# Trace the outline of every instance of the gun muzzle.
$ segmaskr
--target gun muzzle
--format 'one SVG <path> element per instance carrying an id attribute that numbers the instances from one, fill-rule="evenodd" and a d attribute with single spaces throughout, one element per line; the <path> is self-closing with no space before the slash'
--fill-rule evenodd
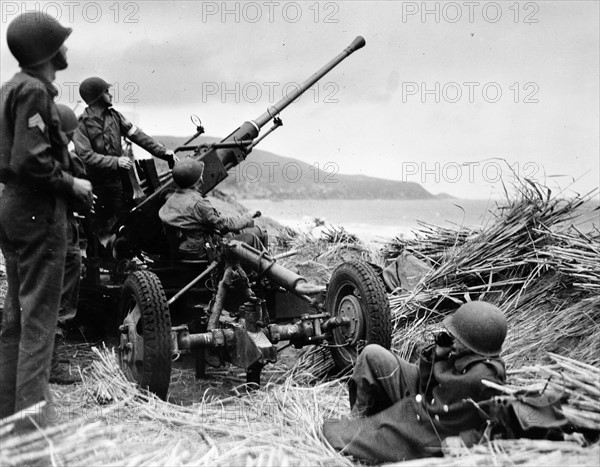
<path id="1" fill-rule="evenodd" d="M 298 86 L 298 88 L 291 92 L 275 104 L 270 107 L 267 111 L 253 121 L 253 122 L 259 129 L 280 113 L 289 105 L 313 85 L 345 59 L 351 54 L 366 45 L 365 39 L 361 36 L 357 36 L 350 45 Z"/>
<path id="2" fill-rule="evenodd" d="M 366 45 L 366 42 L 363 36 L 357 36 L 353 41 L 345 50 L 346 51 L 348 55 L 358 50 Z"/>

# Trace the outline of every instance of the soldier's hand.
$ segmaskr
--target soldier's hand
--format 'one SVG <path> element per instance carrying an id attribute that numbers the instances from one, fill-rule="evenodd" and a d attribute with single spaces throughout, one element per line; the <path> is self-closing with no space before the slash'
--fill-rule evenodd
<path id="1" fill-rule="evenodd" d="M 439 345 L 435 345 L 435 355 L 436 359 L 443 359 L 448 357 L 451 351 L 451 347 L 443 347 Z"/>
<path id="2" fill-rule="evenodd" d="M 169 168 L 173 168 L 176 162 L 180 160 L 173 150 L 167 150 L 165 153 L 169 166 Z"/>
<path id="3" fill-rule="evenodd" d="M 91 209 L 93 205 L 94 196 L 92 192 L 92 185 L 89 180 L 84 179 L 80 178 L 73 178 L 73 188 L 74 196 L 86 206 Z"/>
<path id="4" fill-rule="evenodd" d="M 119 168 L 124 168 L 122 169 L 128 170 L 132 168 L 133 167 L 133 163 L 128 157 L 124 156 L 120 156 L 119 158 L 118 156 L 118 164 Z"/>
<path id="5" fill-rule="evenodd" d="M 170 159 L 171 159 L 176 162 L 180 160 L 179 159 L 177 155 L 175 154 L 173 150 L 167 150 L 165 153 L 166 156 Z"/>
<path id="6" fill-rule="evenodd" d="M 442 442 L 442 451 L 446 453 L 455 453 L 466 448 L 465 444 L 460 436 L 452 436 L 445 438 Z"/>

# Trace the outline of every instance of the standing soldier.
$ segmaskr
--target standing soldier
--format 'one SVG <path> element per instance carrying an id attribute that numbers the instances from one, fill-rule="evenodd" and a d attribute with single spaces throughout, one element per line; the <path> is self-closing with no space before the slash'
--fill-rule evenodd
<path id="1" fill-rule="evenodd" d="M 88 106 L 83 113 L 73 139 L 77 153 L 84 163 L 96 197 L 96 216 L 95 235 L 102 236 L 108 233 L 103 231 L 113 216 L 118 219 L 127 207 L 127 201 L 124 197 L 123 180 L 127 170 L 133 170 L 133 161 L 122 152 L 122 137 L 126 137 L 156 157 L 168 161 L 171 167 L 177 159 L 173 151 L 166 148 L 131 123 L 120 113 L 112 107 L 112 96 L 109 91 L 111 85 L 99 77 L 91 77 L 83 81 L 80 85 L 79 91 L 82 98 Z M 88 256 L 97 257 L 98 239 L 88 239 L 88 244 L 92 242 L 92 248 L 88 247 Z"/>
<path id="2" fill-rule="evenodd" d="M 65 41 L 72 30 L 64 27 L 53 18 L 38 12 L 27 12 L 15 18 L 7 28 L 7 42 L 12 55 L 18 60 L 21 71 L 2 86 L 0 112 L 0 182 L 5 184 L 0 203 L 0 245 L 6 260 L 8 287 L 0 336 L 0 416 L 5 417 L 44 400 L 49 400 L 48 383 L 64 270 L 67 220 L 67 199 L 72 198 L 92 206 L 92 185 L 86 180 L 74 177 L 67 172 L 68 155 L 66 138 L 60 129 L 59 117 L 53 99 L 58 93 L 52 85 L 57 71 L 67 68 Z"/>
<path id="3" fill-rule="evenodd" d="M 79 293 L 81 266 L 81 253 L 79 245 L 79 223 L 75 213 L 82 215 L 90 214 L 85 206 L 70 203 L 67 207 L 67 231 L 66 258 L 64 271 L 62 292 L 58 314 L 58 321 L 56 331 L 56 336 L 49 382 L 59 384 L 71 384 L 81 381 L 80 377 L 63 366 L 59 357 L 59 350 L 64 341 L 68 325 L 76 316 Z M 60 120 L 62 132 L 66 135 L 68 142 L 72 141 L 73 135 L 78 125 L 78 120 L 73 110 L 65 104 L 56 104 Z M 70 162 L 70 173 L 74 176 L 81 178 L 86 178 L 85 168 L 80 158 L 73 152 L 69 152 Z"/>

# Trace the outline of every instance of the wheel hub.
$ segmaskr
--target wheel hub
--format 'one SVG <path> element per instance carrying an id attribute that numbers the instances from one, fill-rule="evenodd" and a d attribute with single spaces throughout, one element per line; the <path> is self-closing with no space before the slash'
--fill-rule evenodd
<path id="1" fill-rule="evenodd" d="M 338 315 L 349 319 L 350 323 L 348 326 L 343 326 L 339 328 L 340 333 L 344 336 L 349 344 L 355 344 L 362 334 L 362 329 L 363 325 L 362 320 L 361 304 L 359 298 L 353 295 L 347 295 L 342 298 L 339 304 L 338 311 Z"/>

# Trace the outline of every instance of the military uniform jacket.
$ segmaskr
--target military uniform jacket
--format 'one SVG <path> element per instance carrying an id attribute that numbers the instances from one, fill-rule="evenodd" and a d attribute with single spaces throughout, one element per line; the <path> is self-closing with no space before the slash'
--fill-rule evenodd
<path id="1" fill-rule="evenodd" d="M 483 378 L 501 385 L 505 379 L 504 363 L 498 358 L 490 358 L 474 354 L 465 355 L 456 359 L 451 358 L 433 362 L 431 358 L 433 347 L 429 347 L 422 352 L 418 363 L 420 392 L 406 397 L 379 413 L 366 418 L 325 423 L 324 434 L 333 447 L 357 458 L 372 462 L 393 462 L 434 455 L 440 452 L 441 441 L 448 436 L 457 436 L 461 433 L 481 429 L 487 423 L 470 399 L 477 402 L 489 399 L 498 393 L 480 383 Z"/>
<path id="2" fill-rule="evenodd" d="M 60 120 L 53 100 L 57 92 L 50 82 L 27 71 L 21 71 L 2 86 L 0 109 L 0 183 L 15 183 L 37 193 L 52 193 L 58 195 L 73 195 L 73 177 L 68 173 L 70 162 L 67 148 L 68 140 L 60 128 Z"/>
<path id="3" fill-rule="evenodd" d="M 180 229 L 184 237 L 179 249 L 189 252 L 199 252 L 203 249 L 206 242 L 210 243 L 215 233 L 224 234 L 231 232 L 235 232 L 254 225 L 253 219 L 249 216 L 224 216 L 198 191 L 192 188 L 177 190 L 170 195 L 165 203 L 159 210 L 159 218 L 167 225 Z"/>
<path id="4" fill-rule="evenodd" d="M 107 108 L 99 117 L 88 107 L 79 118 L 79 125 L 73 137 L 76 151 L 85 164 L 89 178 L 97 183 L 102 181 L 115 179 L 118 175 L 118 158 L 123 155 L 122 142 L 121 137 L 126 137 L 156 157 L 165 159 L 166 148 L 131 123 L 120 113 L 112 107 Z"/>

